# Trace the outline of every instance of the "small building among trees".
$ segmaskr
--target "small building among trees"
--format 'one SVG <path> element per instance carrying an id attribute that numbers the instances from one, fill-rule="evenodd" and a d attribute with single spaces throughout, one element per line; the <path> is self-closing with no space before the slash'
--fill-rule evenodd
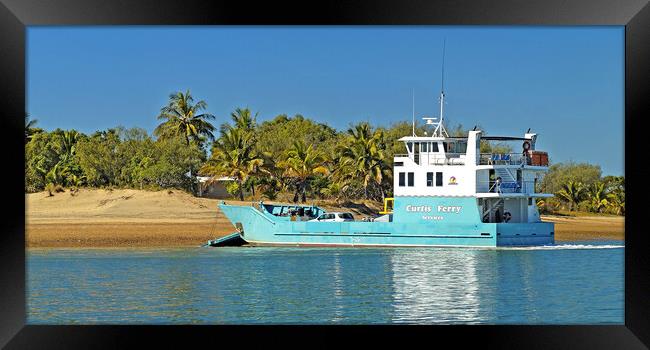
<path id="1" fill-rule="evenodd" d="M 233 181 L 234 179 L 227 177 L 222 177 L 216 178 L 205 176 L 198 176 L 196 177 L 198 184 L 198 189 L 197 193 L 198 197 L 202 197 L 220 199 L 227 199 L 232 198 L 232 195 L 227 192 L 226 185 L 229 181 Z"/>

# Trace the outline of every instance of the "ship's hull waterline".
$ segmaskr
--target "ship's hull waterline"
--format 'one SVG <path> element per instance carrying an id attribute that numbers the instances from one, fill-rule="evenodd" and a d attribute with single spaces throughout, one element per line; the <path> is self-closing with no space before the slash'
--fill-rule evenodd
<path id="1" fill-rule="evenodd" d="M 554 243 L 554 227 L 552 223 L 543 222 L 527 223 L 482 223 L 478 218 L 478 208 L 467 205 L 476 199 L 448 198 L 429 205 L 410 205 L 407 211 L 396 203 L 396 214 L 400 208 L 405 210 L 394 216 L 393 222 L 367 222 L 363 221 L 347 222 L 331 222 L 291 221 L 289 217 L 278 217 L 269 213 L 263 205 L 255 203 L 249 206 L 221 204 L 218 206 L 240 233 L 242 239 L 251 245 L 270 246 L 337 247 L 481 247 L 547 245 Z M 428 215 L 425 209 L 436 208 L 437 204 L 444 210 L 448 208 L 463 208 L 457 212 L 452 209 L 439 215 Z"/>

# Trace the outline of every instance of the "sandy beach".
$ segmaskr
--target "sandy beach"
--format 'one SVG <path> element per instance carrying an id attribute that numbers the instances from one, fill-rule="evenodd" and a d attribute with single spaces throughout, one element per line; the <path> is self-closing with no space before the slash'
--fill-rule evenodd
<path id="1" fill-rule="evenodd" d="M 217 207 L 219 200 L 194 197 L 181 191 L 99 190 L 82 189 L 73 197 L 68 191 L 49 197 L 45 192 L 26 194 L 26 247 L 175 247 L 198 246 L 209 240 L 234 232 L 234 228 Z M 543 220 L 556 222 L 556 241 L 589 240 L 597 239 L 624 240 L 624 217 L 612 216 L 542 216 Z M 317 204 L 331 210 L 347 210 L 360 217 L 369 211 L 368 207 L 351 203 L 338 207 L 331 203 L 321 202 Z"/>

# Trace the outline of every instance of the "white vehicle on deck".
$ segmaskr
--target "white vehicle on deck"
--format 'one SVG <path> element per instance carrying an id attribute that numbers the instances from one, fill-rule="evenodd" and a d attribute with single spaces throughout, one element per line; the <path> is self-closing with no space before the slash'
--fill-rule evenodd
<path id="1" fill-rule="evenodd" d="M 321 214 L 318 218 L 310 220 L 312 222 L 347 222 L 354 221 L 354 217 L 351 213 L 343 212 L 333 212 L 331 213 L 327 213 Z"/>

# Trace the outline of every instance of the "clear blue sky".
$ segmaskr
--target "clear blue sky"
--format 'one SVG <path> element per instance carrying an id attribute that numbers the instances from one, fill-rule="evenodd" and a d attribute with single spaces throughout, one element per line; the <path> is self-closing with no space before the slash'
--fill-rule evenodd
<path id="1" fill-rule="evenodd" d="M 364 120 L 383 125 L 411 119 L 411 89 L 415 89 L 416 117 L 438 114 L 443 38 L 446 42 L 445 71 L 446 117 L 451 124 L 460 123 L 469 128 L 479 123 L 490 135 L 508 136 L 521 135 L 529 128 L 538 133 L 538 148 L 548 151 L 552 162 L 583 161 L 601 165 L 604 175 L 624 175 L 624 27 L 455 27 L 439 26 L 371 27 L 130 27 L 29 27 L 27 33 L 27 111 L 44 129 L 71 128 L 87 133 L 120 125 L 141 127 L 151 132 L 157 124 L 156 116 L 171 92 L 190 89 L 195 98 L 206 100 L 209 112 L 217 116 L 216 124 L 223 122 L 236 107 L 247 107 L 259 112 L 260 122 L 283 113 L 290 115 L 299 113 L 343 130 L 352 122 Z"/>

